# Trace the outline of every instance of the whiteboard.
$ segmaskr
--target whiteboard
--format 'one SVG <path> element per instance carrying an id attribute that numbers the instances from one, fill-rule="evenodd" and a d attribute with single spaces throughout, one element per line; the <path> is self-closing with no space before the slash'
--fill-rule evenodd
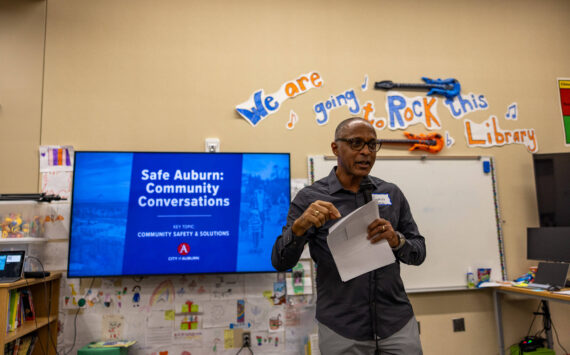
<path id="1" fill-rule="evenodd" d="M 383 180 L 394 183 L 402 190 L 408 201 L 421 235 L 425 237 L 427 255 L 423 264 L 419 266 L 410 266 L 403 264 L 401 274 L 407 291 L 421 291 L 451 289 L 464 289 L 466 285 L 466 273 L 470 268 L 477 278 L 477 268 L 492 268 L 491 279 L 498 280 L 507 279 L 503 254 L 502 237 L 499 221 L 500 217 L 496 194 L 493 159 L 489 157 L 394 157 L 379 157 L 370 174 Z M 328 175 L 337 162 L 336 157 L 308 156 L 309 179 L 311 183 Z M 489 172 L 484 172 L 484 164 L 488 167 Z"/>

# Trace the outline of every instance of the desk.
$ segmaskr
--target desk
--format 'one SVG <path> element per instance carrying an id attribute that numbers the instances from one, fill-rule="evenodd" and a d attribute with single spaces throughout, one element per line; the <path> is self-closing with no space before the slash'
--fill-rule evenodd
<path id="1" fill-rule="evenodd" d="M 536 291 L 531 289 L 509 286 L 501 286 L 493 288 L 493 294 L 495 314 L 497 328 L 498 332 L 499 354 L 504 355 L 505 353 L 505 346 L 503 336 L 502 314 L 500 294 L 514 294 L 529 298 L 535 298 L 544 301 L 548 304 L 548 301 L 553 301 L 566 303 L 570 304 L 570 295 L 563 295 L 545 291 Z M 547 331 L 547 340 L 549 348 L 553 348 L 553 343 L 551 331 Z"/>

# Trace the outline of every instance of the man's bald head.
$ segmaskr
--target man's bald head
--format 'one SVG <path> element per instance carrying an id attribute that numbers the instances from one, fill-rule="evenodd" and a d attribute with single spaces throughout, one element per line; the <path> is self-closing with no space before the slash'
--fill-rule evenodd
<path id="1" fill-rule="evenodd" d="M 342 138 L 345 130 L 351 123 L 356 121 L 360 122 L 364 122 L 370 126 L 371 130 L 375 132 L 374 127 L 366 120 L 360 117 L 351 117 L 340 122 L 337 126 L 335 132 L 335 140 Z"/>

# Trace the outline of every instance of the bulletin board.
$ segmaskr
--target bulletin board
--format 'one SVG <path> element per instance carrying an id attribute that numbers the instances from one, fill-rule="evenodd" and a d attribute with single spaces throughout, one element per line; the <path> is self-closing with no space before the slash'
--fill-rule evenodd
<path id="1" fill-rule="evenodd" d="M 491 279 L 507 279 L 502 241 L 499 210 L 494 171 L 494 160 L 490 157 L 421 157 L 378 157 L 370 174 L 399 186 L 409 202 L 413 216 L 426 242 L 427 258 L 421 266 L 410 266 L 403 264 L 401 274 L 407 291 L 422 291 L 466 288 L 466 273 L 470 269 L 476 274 L 478 268 L 492 268 Z M 309 156 L 309 180 L 313 182 L 328 175 L 337 162 L 335 157 Z"/>

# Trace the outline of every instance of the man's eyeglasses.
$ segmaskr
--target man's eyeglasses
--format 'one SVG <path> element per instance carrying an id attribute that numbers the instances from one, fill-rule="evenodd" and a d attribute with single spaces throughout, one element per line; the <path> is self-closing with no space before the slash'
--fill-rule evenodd
<path id="1" fill-rule="evenodd" d="M 367 145 L 370 151 L 377 152 L 380 150 L 382 143 L 378 140 L 374 139 L 367 142 L 360 138 L 339 138 L 334 141 L 341 141 L 346 142 L 350 145 L 351 149 L 359 151 L 363 149 L 365 145 Z"/>

